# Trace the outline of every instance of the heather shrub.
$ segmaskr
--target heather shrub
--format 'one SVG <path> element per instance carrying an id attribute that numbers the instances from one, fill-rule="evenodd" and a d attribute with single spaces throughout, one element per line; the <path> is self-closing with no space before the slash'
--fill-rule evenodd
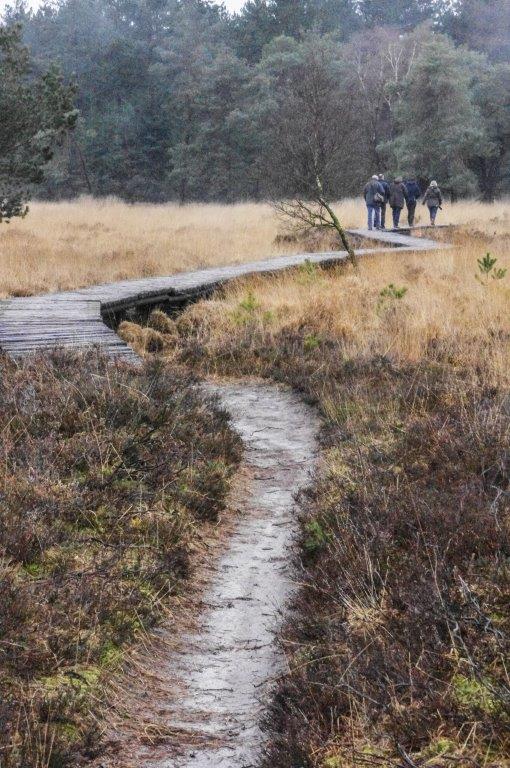
<path id="1" fill-rule="evenodd" d="M 166 600 L 186 588 L 190 546 L 199 534 L 203 519 L 214 519 L 224 503 L 231 476 L 240 455 L 240 441 L 230 429 L 228 419 L 211 397 L 202 394 L 187 375 L 155 365 L 137 368 L 110 364 L 95 351 L 84 355 L 56 353 L 17 364 L 3 358 L 0 362 L 0 585 L 0 684 L 0 763 L 3 768 L 74 765 L 76 749 L 93 748 L 94 719 L 90 714 L 91 702 L 100 697 L 100 683 L 105 672 L 122 658 L 122 648 L 160 619 Z"/>
<path id="2" fill-rule="evenodd" d="M 418 766 L 434 755 L 434 765 L 501 765 L 508 750 L 510 691 L 506 662 L 510 649 L 508 602 L 510 595 L 510 513 L 507 488 L 510 480 L 508 395 L 483 389 L 470 377 L 428 364 L 395 369 L 389 361 L 337 366 L 335 402 L 343 406 L 341 419 L 329 423 L 326 467 L 302 502 L 304 583 L 296 604 L 299 620 L 289 625 L 285 636 L 291 672 L 281 686 L 272 715 L 273 739 L 267 760 L 267 766 L 389 764 L 407 755 Z M 310 527 L 321 531 L 320 546 L 310 551 Z M 440 757 L 433 751 L 443 739 Z"/>
<path id="3" fill-rule="evenodd" d="M 488 326 L 462 326 L 462 314 L 427 342 L 420 336 L 420 356 L 405 327 L 413 321 L 405 296 L 386 295 L 384 322 L 376 333 L 371 323 L 381 323 L 378 293 L 366 300 L 367 323 L 346 327 L 336 304 L 329 305 L 316 295 L 315 283 L 290 311 L 290 287 L 283 280 L 269 287 L 271 297 L 245 324 L 234 323 L 231 312 L 242 290 L 189 309 L 178 323 L 181 336 L 172 358 L 207 373 L 261 375 L 289 384 L 322 409 L 324 461 L 311 490 L 301 497 L 302 536 L 297 564 L 300 585 L 293 616 L 282 637 L 290 671 L 278 685 L 268 722 L 269 738 L 264 766 L 283 768 L 335 768 L 354 765 L 393 766 L 504 766 L 509 751 L 510 689 L 507 660 L 510 652 L 510 505 L 510 400 L 507 375 L 508 341 L 505 315 L 495 313 Z M 268 325 L 261 314 L 270 311 L 276 320 Z"/>

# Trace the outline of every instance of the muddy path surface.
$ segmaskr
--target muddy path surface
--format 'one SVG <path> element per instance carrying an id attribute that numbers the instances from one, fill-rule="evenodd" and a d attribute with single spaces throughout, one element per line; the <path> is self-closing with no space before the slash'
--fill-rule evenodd
<path id="1" fill-rule="evenodd" d="M 232 416 L 233 426 L 243 438 L 245 450 L 246 485 L 241 513 L 214 567 L 214 576 L 205 590 L 203 601 L 204 609 L 194 629 L 180 638 L 178 646 L 158 661 L 160 676 L 172 681 L 170 701 L 165 702 L 164 720 L 169 732 L 175 734 L 163 746 L 138 750 L 136 764 L 142 768 L 243 768 L 255 766 L 263 748 L 264 738 L 260 725 L 275 679 L 283 670 L 284 660 L 277 641 L 277 635 L 292 589 L 291 551 L 296 531 L 295 494 L 308 483 L 317 455 L 318 416 L 289 390 L 259 383 L 206 385 L 219 396 L 222 404 Z"/>

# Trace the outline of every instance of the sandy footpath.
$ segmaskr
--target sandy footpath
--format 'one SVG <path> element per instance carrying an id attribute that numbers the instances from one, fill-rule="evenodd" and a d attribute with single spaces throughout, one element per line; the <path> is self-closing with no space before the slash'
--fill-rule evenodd
<path id="1" fill-rule="evenodd" d="M 224 543 L 212 557 L 202 595 L 198 598 L 199 616 L 187 629 L 164 626 L 158 633 L 162 642 L 151 664 L 150 654 L 140 667 L 140 687 L 135 683 L 129 708 L 131 720 L 137 718 L 137 705 L 145 726 L 136 728 L 144 738 L 121 741 L 112 760 L 105 755 L 97 765 L 148 768 L 243 768 L 255 766 L 264 746 L 264 734 L 260 727 L 274 682 L 284 669 L 284 659 L 276 638 L 292 591 L 292 545 L 297 529 L 295 494 L 307 484 L 317 458 L 318 415 L 295 394 L 283 388 L 264 383 L 238 382 L 205 385 L 216 392 L 246 446 L 241 476 L 243 485 L 241 509 Z"/>

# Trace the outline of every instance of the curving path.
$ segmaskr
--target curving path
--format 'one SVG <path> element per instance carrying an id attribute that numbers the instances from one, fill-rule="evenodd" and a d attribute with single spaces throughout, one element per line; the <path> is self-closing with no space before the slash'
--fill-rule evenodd
<path id="1" fill-rule="evenodd" d="M 45 349 L 60 347 L 78 348 L 99 344 L 109 356 L 134 361 L 138 358 L 128 345 L 119 338 L 111 326 L 115 326 L 115 315 L 131 308 L 173 304 L 182 305 L 212 291 L 218 286 L 233 279 L 258 274 L 279 272 L 302 264 L 307 260 L 313 263 L 333 265 L 347 260 L 347 253 L 334 251 L 323 253 L 307 253 L 156 278 L 125 281 L 86 288 L 75 291 L 49 294 L 33 297 L 7 299 L 0 301 L 0 349 L 12 357 L 20 357 Z M 426 251 L 444 247 L 444 244 L 422 237 L 411 236 L 408 230 L 380 232 L 358 229 L 349 231 L 352 235 L 405 251 Z M 359 256 L 381 252 L 384 247 L 356 250 Z M 429 228 L 421 226 L 420 231 Z"/>
<path id="2" fill-rule="evenodd" d="M 275 678 L 283 672 L 283 654 L 275 641 L 292 587 L 289 551 L 298 526 L 293 510 L 295 493 L 306 484 L 316 461 L 319 420 L 317 414 L 291 391 L 268 384 L 246 382 L 221 385 L 215 389 L 244 442 L 244 467 L 248 480 L 240 517 L 214 570 L 214 575 L 204 597 L 206 608 L 197 629 L 181 638 L 178 649 L 159 661 L 159 672 L 173 683 L 162 719 L 169 731 L 179 735 L 163 748 L 135 750 L 132 757 L 137 768 L 247 768 L 254 765 L 260 756 L 264 737 L 260 724 Z"/>
<path id="3" fill-rule="evenodd" d="M 298 525 L 293 513 L 295 494 L 306 484 L 317 457 L 318 416 L 293 393 L 273 385 L 249 382 L 213 387 L 245 443 L 244 468 L 247 479 L 241 513 L 224 551 L 212 567 L 213 573 L 203 601 L 207 607 L 195 628 L 179 638 L 177 646 L 171 645 L 166 656 L 157 658 L 157 673 L 167 692 L 163 702 L 150 696 L 150 691 L 135 692 L 135 718 L 143 707 L 145 718 L 159 720 L 173 737 L 167 744 L 149 747 L 117 732 L 112 735 L 121 745 L 112 757 L 101 755 L 102 768 L 249 768 L 258 764 L 265 738 L 260 726 L 274 679 L 284 671 L 284 657 L 277 643 L 278 632 L 292 588 L 289 554 Z M 277 272 L 300 265 L 307 259 L 314 263 L 333 264 L 347 260 L 343 252 L 303 254 L 155 279 L 129 281 L 40 297 L 16 298 L 0 302 L 0 348 L 15 358 L 53 346 L 80 347 L 99 343 L 111 357 L 138 360 L 137 356 L 111 329 L 117 313 L 136 306 L 182 304 L 208 293 L 222 283 L 243 276 Z M 407 251 L 426 251 L 445 246 L 428 239 L 392 232 L 353 230 L 352 234 Z M 381 252 L 382 247 L 356 251 L 360 255 Z M 162 632 L 174 637 L 175 629 L 169 624 Z M 154 666 L 147 673 L 154 676 Z"/>

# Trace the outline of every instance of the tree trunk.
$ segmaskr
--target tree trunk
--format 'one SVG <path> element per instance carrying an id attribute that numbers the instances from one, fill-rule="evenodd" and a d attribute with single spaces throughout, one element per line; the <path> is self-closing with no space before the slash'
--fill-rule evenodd
<path id="1" fill-rule="evenodd" d="M 86 165 L 84 156 L 80 146 L 77 141 L 73 137 L 73 143 L 77 153 L 85 182 L 90 195 L 93 195 L 93 190 L 89 174 Z"/>
<path id="2" fill-rule="evenodd" d="M 338 233 L 345 250 L 348 254 L 353 266 L 357 267 L 358 264 L 355 252 L 350 243 L 345 232 L 332 208 L 331 207 L 324 198 L 320 198 L 319 202 L 327 211 L 332 221 L 334 227 Z"/>

